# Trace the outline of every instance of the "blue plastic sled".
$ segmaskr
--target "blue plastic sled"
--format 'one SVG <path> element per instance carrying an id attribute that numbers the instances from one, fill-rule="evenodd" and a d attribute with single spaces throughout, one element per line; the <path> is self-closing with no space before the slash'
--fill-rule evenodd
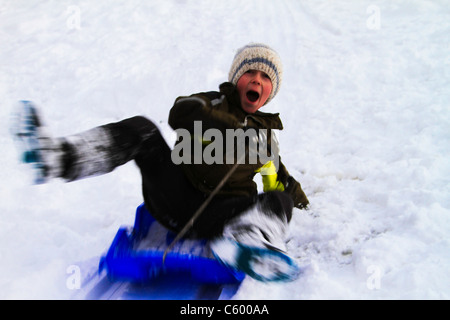
<path id="1" fill-rule="evenodd" d="M 164 252 L 176 235 L 159 224 L 146 209 L 143 203 L 136 210 L 135 224 L 132 229 L 125 227 L 119 229 L 106 255 L 101 258 L 99 266 L 99 272 L 106 271 L 109 282 L 129 283 L 126 294 L 120 299 L 132 299 L 136 298 L 153 299 L 227 299 L 232 297 L 245 277 L 245 273 L 233 270 L 220 263 L 214 256 L 206 240 L 181 239 L 167 255 L 164 264 L 163 259 Z"/>

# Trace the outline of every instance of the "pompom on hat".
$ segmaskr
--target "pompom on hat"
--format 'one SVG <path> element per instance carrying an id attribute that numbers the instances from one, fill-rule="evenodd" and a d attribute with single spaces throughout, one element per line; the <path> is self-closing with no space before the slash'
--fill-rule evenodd
<path id="1" fill-rule="evenodd" d="M 251 43 L 238 50 L 234 58 L 229 74 L 229 81 L 235 85 L 243 74 L 249 70 L 257 70 L 266 73 L 272 81 L 272 90 L 265 104 L 272 100 L 279 90 L 282 80 L 282 75 L 283 73 L 281 60 L 277 52 L 267 45 L 259 43 Z"/>

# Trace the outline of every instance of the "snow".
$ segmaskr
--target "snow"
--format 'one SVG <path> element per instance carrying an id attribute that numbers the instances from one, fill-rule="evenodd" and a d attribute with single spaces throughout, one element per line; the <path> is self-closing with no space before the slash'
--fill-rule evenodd
<path id="1" fill-rule="evenodd" d="M 8 129 L 11 108 L 17 100 L 30 99 L 42 107 L 44 119 L 55 136 L 69 135 L 103 124 L 141 114 L 153 119 L 172 143 L 174 136 L 167 123 L 168 112 L 177 96 L 216 89 L 225 80 L 235 51 L 249 42 L 265 42 L 280 52 L 285 67 L 284 80 L 279 94 L 263 111 L 280 112 L 285 128 L 280 134 L 281 154 L 286 167 L 301 183 L 311 202 L 310 211 L 295 210 L 290 230 L 289 252 L 304 268 L 302 276 L 294 282 L 285 284 L 265 284 L 246 278 L 236 299 L 450 299 L 450 293 L 450 89 L 450 8 L 446 1 L 407 0 L 373 0 L 237 1 L 176 0 L 164 1 L 75 0 L 67 1 L 1 0 L 0 6 L 0 145 L 3 152 L 0 171 L 0 299 L 70 299 L 76 289 L 69 282 L 78 261 L 85 261 L 105 251 L 120 225 L 133 225 L 135 207 L 142 202 L 139 171 L 132 162 L 107 175 L 71 183 L 56 182 L 32 187 L 28 170 L 20 163 Z"/>

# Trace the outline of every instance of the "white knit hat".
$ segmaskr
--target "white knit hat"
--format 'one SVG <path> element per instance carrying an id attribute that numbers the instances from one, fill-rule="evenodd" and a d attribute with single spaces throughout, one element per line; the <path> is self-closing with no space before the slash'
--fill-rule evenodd
<path id="1" fill-rule="evenodd" d="M 265 104 L 266 104 L 278 93 L 282 80 L 282 75 L 283 73 L 281 60 L 277 52 L 265 44 L 255 43 L 251 43 L 238 50 L 234 58 L 229 74 L 229 81 L 235 85 L 243 74 L 249 70 L 256 70 L 264 72 L 268 75 L 272 83 L 272 90 L 270 95 Z"/>

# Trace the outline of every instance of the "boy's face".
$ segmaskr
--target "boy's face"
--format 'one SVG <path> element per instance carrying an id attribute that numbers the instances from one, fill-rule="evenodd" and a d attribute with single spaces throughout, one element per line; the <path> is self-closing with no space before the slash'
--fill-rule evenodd
<path id="1" fill-rule="evenodd" d="M 249 70 L 241 76 L 236 85 L 240 98 L 242 109 L 248 113 L 254 113 L 263 106 L 269 97 L 272 90 L 272 83 L 270 79 L 266 73 L 256 70 Z"/>

